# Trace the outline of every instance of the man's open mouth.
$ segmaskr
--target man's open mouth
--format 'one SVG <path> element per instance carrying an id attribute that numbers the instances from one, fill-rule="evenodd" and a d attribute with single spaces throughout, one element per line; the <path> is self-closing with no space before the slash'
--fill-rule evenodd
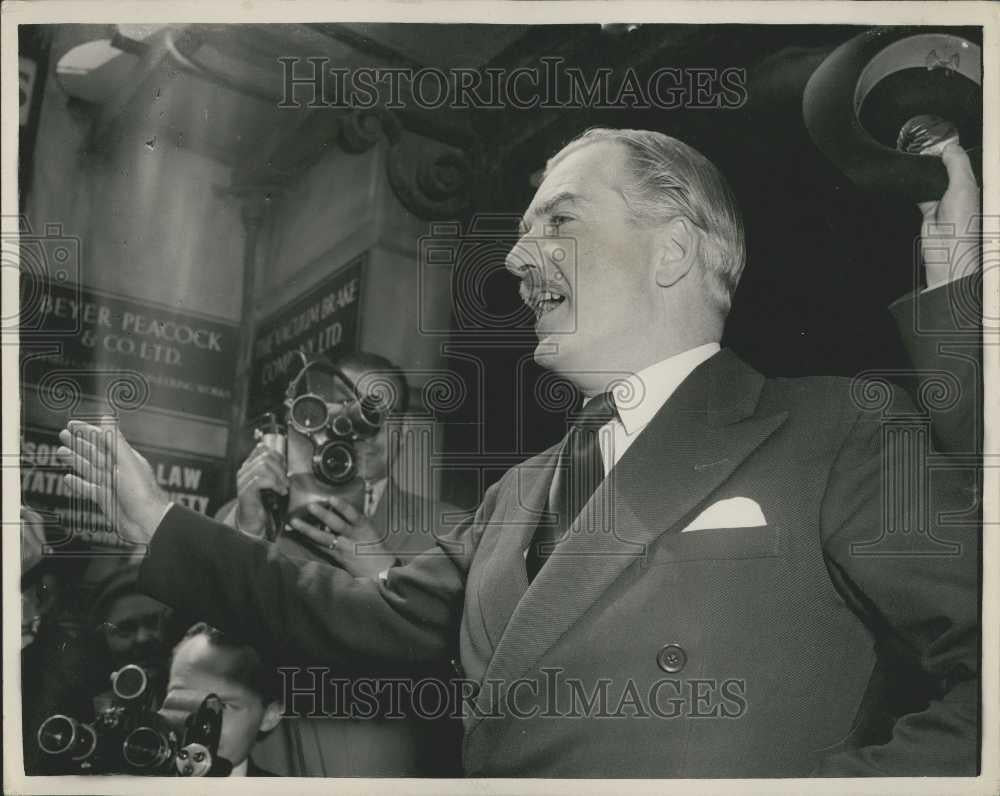
<path id="1" fill-rule="evenodd" d="M 526 302 L 536 316 L 536 321 L 560 305 L 565 301 L 565 296 L 549 291 L 539 291 L 527 299 Z"/>

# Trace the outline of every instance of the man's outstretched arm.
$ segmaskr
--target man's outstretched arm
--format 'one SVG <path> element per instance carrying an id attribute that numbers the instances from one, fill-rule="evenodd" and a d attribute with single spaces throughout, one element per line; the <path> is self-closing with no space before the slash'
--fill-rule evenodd
<path id="1" fill-rule="evenodd" d="M 270 544 L 253 539 L 207 517 L 171 504 L 144 459 L 127 442 L 111 421 L 101 427 L 74 421 L 60 435 L 62 461 L 75 471 L 65 479 L 74 492 L 97 502 L 125 540 L 149 546 L 139 584 L 154 597 L 191 616 L 197 616 L 278 654 L 289 654 L 332 663 L 361 655 L 381 660 L 425 662 L 446 657 L 452 649 L 464 597 L 464 581 L 475 540 L 491 510 L 492 490 L 475 516 L 440 537 L 439 544 L 407 566 L 393 568 L 386 579 L 355 578 L 338 567 L 285 557 Z"/>
<path id="2" fill-rule="evenodd" d="M 448 658 L 460 615 L 464 591 L 464 574 L 458 565 L 439 548 L 408 566 L 393 569 L 388 579 L 356 578 L 341 568 L 323 563 L 286 557 L 274 545 L 255 539 L 187 509 L 173 505 L 154 534 L 140 573 L 139 588 L 179 611 L 196 616 L 264 648 L 297 659 L 331 663 L 362 656 L 389 661 L 425 663 Z"/>

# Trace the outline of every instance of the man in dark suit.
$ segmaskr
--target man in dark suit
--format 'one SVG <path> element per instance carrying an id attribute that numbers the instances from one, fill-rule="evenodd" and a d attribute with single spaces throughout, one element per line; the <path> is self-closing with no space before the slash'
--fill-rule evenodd
<path id="1" fill-rule="evenodd" d="M 152 595 L 183 610 L 196 604 L 209 620 L 278 649 L 291 648 L 334 661 L 351 653 L 420 664 L 457 653 L 470 689 L 463 694 L 465 773 L 471 776 L 744 777 L 974 774 L 977 766 L 978 528 L 958 517 L 975 499 L 954 471 L 907 470 L 908 430 L 922 418 L 897 389 L 833 378 L 767 379 L 717 344 L 744 259 L 740 215 L 721 175 L 703 156 L 672 138 L 644 131 L 595 131 L 568 145 L 550 161 L 509 262 L 538 317 L 536 360 L 570 379 L 589 399 L 564 442 L 512 469 L 488 489 L 475 515 L 439 538 L 436 549 L 367 581 L 315 562 L 304 565 L 170 503 L 119 434 L 72 422 L 62 436 L 73 487 L 118 512 L 122 533 L 150 542 L 142 579 Z M 978 190 L 964 153 L 954 145 L 943 153 L 951 184 L 941 201 L 923 207 L 927 221 L 952 222 L 961 230 L 978 210 Z M 951 272 L 927 262 L 928 291 L 911 299 L 938 309 Z M 117 491 L 96 485 L 110 483 L 108 451 L 117 450 Z M 568 257 L 561 241 L 575 241 L 576 257 Z M 181 584 L 174 573 L 182 561 L 188 574 Z"/>
<path id="2" fill-rule="evenodd" d="M 400 486 L 392 468 L 400 459 L 404 433 L 397 423 L 408 410 L 409 386 L 402 370 L 386 358 L 363 350 L 344 354 L 333 361 L 314 361 L 317 367 L 302 374 L 301 390 L 336 405 L 367 397 L 386 405 L 386 420 L 376 432 L 353 443 L 357 476 L 350 482 L 333 485 L 319 478 L 313 468 L 314 447 L 310 439 L 289 424 L 287 430 L 287 456 L 261 441 L 237 471 L 237 497 L 219 510 L 216 518 L 250 536 L 271 538 L 275 547 L 289 557 L 337 565 L 356 577 L 377 577 L 378 573 L 406 563 L 435 544 L 436 518 L 459 514 L 457 506 L 416 494 Z M 340 705 L 338 715 L 290 717 L 256 749 L 256 759 L 285 776 L 453 776 L 460 771 L 459 728 L 454 720 L 443 719 L 432 724 L 412 716 L 351 718 L 351 705 Z M 271 513 L 265 508 L 261 495 L 265 489 L 284 497 L 282 511 Z M 337 675 L 377 675 L 355 665 Z M 324 501 L 339 497 L 342 511 L 332 511 Z M 294 683 L 300 687 L 311 678 L 303 672 Z M 403 472 L 403 476 L 425 475 Z"/>

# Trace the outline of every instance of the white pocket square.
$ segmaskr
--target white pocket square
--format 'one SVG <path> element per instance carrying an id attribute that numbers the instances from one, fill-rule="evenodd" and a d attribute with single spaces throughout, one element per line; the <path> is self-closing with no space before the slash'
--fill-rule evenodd
<path id="1" fill-rule="evenodd" d="M 757 527 L 766 525 L 766 521 L 760 505 L 755 501 L 746 497 L 735 497 L 718 501 L 707 508 L 688 525 L 682 529 L 682 533 L 701 530 L 727 528 Z"/>

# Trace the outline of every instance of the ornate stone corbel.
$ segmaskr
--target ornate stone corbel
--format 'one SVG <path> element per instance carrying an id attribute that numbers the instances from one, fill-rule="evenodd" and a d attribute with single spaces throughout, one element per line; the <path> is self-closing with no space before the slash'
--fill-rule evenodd
<path id="1" fill-rule="evenodd" d="M 404 138 L 404 127 L 398 115 L 385 108 L 352 111 L 341 120 L 338 139 L 345 151 L 356 153 L 367 151 L 384 135 L 388 143 L 386 173 L 393 193 L 406 209 L 423 220 L 439 220 L 452 219 L 462 214 L 471 204 L 471 186 L 473 168 L 469 155 L 462 150 L 425 139 L 418 142 Z M 439 149 L 431 152 L 430 147 Z"/>

